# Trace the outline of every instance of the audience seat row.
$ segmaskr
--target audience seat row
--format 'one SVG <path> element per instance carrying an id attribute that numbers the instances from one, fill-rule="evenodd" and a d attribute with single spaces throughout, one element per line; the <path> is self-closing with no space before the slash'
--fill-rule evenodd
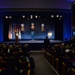
<path id="1" fill-rule="evenodd" d="M 53 67 L 58 73 L 60 75 L 75 75 L 75 49 L 72 49 L 72 47 L 68 45 L 67 46 L 60 44 L 55 44 L 55 45 L 51 47 L 50 45 L 49 47 L 44 49 L 44 56 Z"/>

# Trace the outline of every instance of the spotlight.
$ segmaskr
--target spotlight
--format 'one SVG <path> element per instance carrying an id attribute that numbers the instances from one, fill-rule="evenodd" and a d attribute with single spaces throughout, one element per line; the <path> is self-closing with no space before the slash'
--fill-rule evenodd
<path id="1" fill-rule="evenodd" d="M 30 15 L 30 19 L 33 19 L 33 15 Z"/>
<path id="2" fill-rule="evenodd" d="M 39 17 L 37 16 L 36 14 L 35 18 Z"/>
<path id="3" fill-rule="evenodd" d="M 22 17 L 25 18 L 24 14 Z"/>
<path id="4" fill-rule="evenodd" d="M 60 15 L 56 15 L 57 19 L 59 16 Z"/>
<path id="5" fill-rule="evenodd" d="M 13 17 L 9 16 L 10 19 Z"/>
<path id="6" fill-rule="evenodd" d="M 51 15 L 51 18 L 55 17 L 53 16 L 55 15 Z"/>
<path id="7" fill-rule="evenodd" d="M 8 16 L 5 16 L 6 19 L 8 19 Z"/>

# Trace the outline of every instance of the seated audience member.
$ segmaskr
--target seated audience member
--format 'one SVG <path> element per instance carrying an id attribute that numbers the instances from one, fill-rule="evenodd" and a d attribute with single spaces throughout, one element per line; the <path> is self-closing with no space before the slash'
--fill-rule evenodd
<path id="1" fill-rule="evenodd" d="M 10 57 L 13 53 L 13 46 L 11 45 L 9 45 L 9 47 L 7 51 L 8 55 L 10 55 Z"/>
<path id="2" fill-rule="evenodd" d="M 28 44 L 25 44 L 23 48 L 22 47 L 23 52 L 23 56 L 31 57 L 30 56 L 30 50 Z"/>
<path id="3" fill-rule="evenodd" d="M 5 44 L 3 47 L 3 54 L 6 55 L 7 55 L 7 49 Z"/>
<path id="4" fill-rule="evenodd" d="M 20 46 L 16 45 L 13 51 L 14 56 L 17 57 L 19 56 L 19 47 Z"/>

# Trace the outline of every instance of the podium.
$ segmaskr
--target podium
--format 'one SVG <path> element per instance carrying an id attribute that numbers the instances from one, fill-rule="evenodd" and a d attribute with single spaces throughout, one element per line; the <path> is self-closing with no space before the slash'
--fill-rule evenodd
<path id="1" fill-rule="evenodd" d="M 15 43 L 18 43 L 18 36 L 15 36 Z"/>

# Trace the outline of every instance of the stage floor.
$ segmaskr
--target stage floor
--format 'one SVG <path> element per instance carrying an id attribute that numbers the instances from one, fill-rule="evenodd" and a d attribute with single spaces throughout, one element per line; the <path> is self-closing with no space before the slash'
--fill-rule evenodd
<path id="1" fill-rule="evenodd" d="M 23 46 L 25 45 L 23 44 L 28 44 L 29 45 L 29 49 L 32 50 L 42 50 L 43 47 L 44 49 L 44 40 L 23 40 L 25 41 L 22 40 L 18 42 Z M 51 45 L 50 43 L 51 47 L 52 46 L 57 43 L 62 43 L 64 41 L 56 40 L 50 40 Z M 14 41 L 8 41 L 4 43 L 8 44 L 6 43 L 12 44 L 16 42 Z"/>
<path id="2" fill-rule="evenodd" d="M 30 40 L 22 41 L 22 40 L 18 42 L 20 43 L 44 43 L 44 40 Z M 56 40 L 50 40 L 50 43 L 60 43 L 64 41 Z M 8 42 L 4 42 L 7 43 L 14 43 L 16 41 L 6 41 Z"/>

